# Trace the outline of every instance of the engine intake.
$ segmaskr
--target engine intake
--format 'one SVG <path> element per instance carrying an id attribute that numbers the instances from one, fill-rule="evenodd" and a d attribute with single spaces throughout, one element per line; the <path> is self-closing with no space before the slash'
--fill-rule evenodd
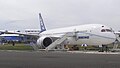
<path id="1" fill-rule="evenodd" d="M 59 38 L 49 37 L 43 36 L 45 37 L 40 37 L 37 41 L 37 45 L 43 48 L 46 48 L 47 47 L 57 39 Z"/>
<path id="2" fill-rule="evenodd" d="M 46 48 L 48 46 L 53 42 L 51 38 L 47 37 L 43 40 L 43 44 Z"/>

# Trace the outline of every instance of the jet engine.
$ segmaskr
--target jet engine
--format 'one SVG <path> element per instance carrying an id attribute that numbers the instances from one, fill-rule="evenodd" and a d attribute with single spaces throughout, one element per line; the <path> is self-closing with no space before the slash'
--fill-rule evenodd
<path id="1" fill-rule="evenodd" d="M 37 41 L 37 45 L 42 48 L 46 48 L 47 47 L 57 39 L 58 38 L 44 36 L 42 37 L 40 37 Z"/>

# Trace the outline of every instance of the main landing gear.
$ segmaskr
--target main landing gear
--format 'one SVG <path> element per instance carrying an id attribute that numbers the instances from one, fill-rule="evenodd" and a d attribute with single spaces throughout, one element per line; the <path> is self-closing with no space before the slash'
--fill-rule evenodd
<path id="1" fill-rule="evenodd" d="M 105 52 L 103 51 L 108 52 L 109 50 L 109 49 L 107 45 L 99 45 L 99 52 Z"/>

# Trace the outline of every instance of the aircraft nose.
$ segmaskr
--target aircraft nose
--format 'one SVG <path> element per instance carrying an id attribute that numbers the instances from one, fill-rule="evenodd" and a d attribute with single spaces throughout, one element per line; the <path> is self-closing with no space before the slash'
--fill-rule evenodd
<path id="1" fill-rule="evenodd" d="M 106 38 L 103 38 L 105 39 L 101 41 L 104 42 L 106 44 L 110 44 L 114 42 L 115 42 L 116 38 L 117 38 L 115 34 L 113 33 L 106 33 L 105 36 L 106 34 Z"/>
<path id="2" fill-rule="evenodd" d="M 112 43 L 115 42 L 115 41 L 117 38 L 115 34 L 113 33 L 108 37 L 111 37 L 111 39 L 107 40 Z"/>

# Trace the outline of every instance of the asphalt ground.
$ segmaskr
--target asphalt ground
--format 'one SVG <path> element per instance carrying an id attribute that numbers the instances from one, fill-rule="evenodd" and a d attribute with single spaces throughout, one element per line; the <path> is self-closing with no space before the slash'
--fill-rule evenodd
<path id="1" fill-rule="evenodd" d="M 30 51 L 32 52 L 24 51 L 0 51 L 0 68 L 120 68 L 120 54 L 100 54 L 86 53 L 82 53 L 66 52 L 55 52 L 51 51 L 53 52 L 37 51 Z"/>

